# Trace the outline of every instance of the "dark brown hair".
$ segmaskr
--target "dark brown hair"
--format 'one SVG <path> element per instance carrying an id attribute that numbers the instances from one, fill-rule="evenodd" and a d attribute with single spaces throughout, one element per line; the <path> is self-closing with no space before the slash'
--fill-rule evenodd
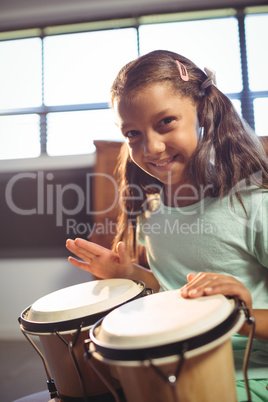
<path id="1" fill-rule="evenodd" d="M 256 186 L 268 188 L 268 165 L 266 155 L 260 142 L 257 137 L 238 114 L 230 100 L 212 84 L 202 91 L 202 83 L 208 78 L 206 74 L 187 58 L 172 52 L 159 50 L 147 54 L 127 64 L 118 74 L 111 89 L 111 99 L 112 105 L 123 96 L 130 96 L 136 93 L 142 88 L 153 83 L 171 83 L 173 89 L 179 96 L 189 98 L 197 106 L 199 122 L 202 132 L 197 147 L 188 164 L 188 173 L 191 183 L 198 188 L 202 185 L 208 188 L 208 195 L 212 197 L 222 196 L 226 192 L 230 192 L 241 180 L 250 178 L 257 172 L 261 173 L 262 179 L 261 184 L 254 176 Z M 136 241 L 136 217 L 140 214 L 147 195 L 160 190 L 162 185 L 158 180 L 147 174 L 136 165 L 130 158 L 127 145 L 123 144 L 119 158 L 117 171 L 119 176 L 120 189 L 124 189 L 124 193 L 121 192 L 125 211 L 120 214 L 118 221 L 118 232 L 114 242 L 114 248 L 119 240 L 124 240 L 130 253 L 135 257 Z M 189 78 L 187 82 L 181 79 L 176 60 L 180 61 L 187 70 Z M 142 190 L 143 197 L 138 197 L 135 193 L 137 186 Z M 213 150 L 215 163 L 211 164 L 211 154 Z M 235 194 L 243 205 L 239 191 Z"/>

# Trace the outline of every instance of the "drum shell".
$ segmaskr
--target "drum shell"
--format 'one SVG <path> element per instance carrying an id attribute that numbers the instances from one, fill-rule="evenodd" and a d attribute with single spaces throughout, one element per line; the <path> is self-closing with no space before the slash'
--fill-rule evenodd
<path id="1" fill-rule="evenodd" d="M 68 347 L 60 337 L 55 333 L 49 334 L 38 334 L 42 349 L 44 355 L 52 376 L 54 379 L 57 390 L 60 395 L 75 398 L 82 398 L 83 394 L 76 369 Z M 78 340 L 73 350 L 80 371 L 82 376 L 87 397 L 94 396 L 106 393 L 110 392 L 109 391 L 100 378 L 90 366 L 84 356 L 85 352 L 84 347 L 84 341 L 88 336 L 89 326 L 81 330 Z M 110 367 L 100 361 L 94 359 L 92 363 L 104 375 L 114 388 L 120 388 L 120 382 L 112 376 Z M 74 331 L 70 331 L 60 334 L 68 344 L 74 341 L 78 330 Z"/>
<path id="2" fill-rule="evenodd" d="M 232 347 L 230 339 L 212 349 L 184 360 L 181 370 L 175 384 L 176 393 L 180 402 L 237 402 L 235 383 L 234 366 Z M 134 361 L 123 362 L 104 359 L 97 353 L 93 353 L 95 360 L 102 361 L 109 367 L 113 366 L 120 382 L 128 402 L 147 402 L 151 400 L 155 402 L 174 402 L 174 398 L 172 390 L 172 386 L 161 377 L 147 361 Z M 172 374 L 175 373 L 180 359 L 177 355 L 151 361 L 167 377 Z"/>
<path id="3" fill-rule="evenodd" d="M 245 321 L 244 311 L 240 309 L 238 300 L 227 301 L 223 296 L 215 296 L 210 298 L 202 298 L 196 302 L 180 300 L 175 290 L 161 294 L 149 296 L 143 302 L 133 302 L 123 308 L 119 308 L 94 325 L 90 332 L 90 339 L 89 350 L 95 359 L 101 361 L 114 369 L 124 391 L 128 402 L 146 402 L 150 400 L 157 402 L 216 402 L 236 402 L 235 370 L 231 338 L 241 327 Z M 212 318 L 210 312 L 208 319 L 203 328 L 194 316 L 194 330 L 191 326 L 187 333 L 178 332 L 170 338 L 170 332 L 166 326 L 162 326 L 165 313 L 171 309 L 185 311 L 182 317 L 188 317 L 191 310 L 183 303 L 197 303 L 197 313 L 204 304 L 222 300 L 227 309 L 219 314 L 218 306 L 215 311 L 219 319 Z M 137 330 L 134 335 L 120 327 L 125 321 L 126 316 L 134 329 L 136 324 Z M 158 332 L 148 331 L 149 325 L 153 326 Z M 179 321 L 174 321 L 175 325 L 168 328 L 177 329 Z M 154 316 L 152 308 L 157 312 Z M 150 321 L 150 312 L 153 318 Z"/>
<path id="4" fill-rule="evenodd" d="M 30 306 L 22 312 L 19 321 L 22 332 L 34 347 L 40 356 L 43 354 L 43 361 L 45 366 L 47 365 L 50 372 L 46 374 L 49 379 L 53 378 L 58 392 L 61 396 L 65 396 L 69 398 L 81 398 L 95 396 L 110 393 L 111 390 L 106 387 L 103 382 L 95 372 L 94 368 L 96 368 L 98 372 L 102 372 L 108 383 L 114 388 L 120 388 L 120 382 L 112 376 L 109 367 L 101 362 L 96 361 L 88 363 L 88 359 L 84 358 L 85 351 L 84 346 L 84 342 L 88 337 L 89 331 L 96 322 L 118 306 L 146 295 L 148 291 L 143 283 L 139 281 L 135 281 L 116 279 L 89 282 L 60 290 L 55 293 L 59 299 L 65 301 L 66 296 L 58 293 L 67 290 L 68 292 L 67 296 L 70 296 L 70 290 L 75 289 L 71 295 L 79 298 L 79 292 L 82 288 L 82 296 L 88 290 L 89 302 L 90 307 L 90 296 L 105 288 L 109 288 L 109 294 L 107 299 L 103 298 L 105 305 L 101 304 L 102 300 L 95 298 L 96 306 L 95 311 L 89 312 L 85 316 L 85 311 L 76 306 L 75 314 L 71 312 L 71 316 L 62 316 L 62 311 L 65 315 L 65 309 L 59 310 L 60 318 L 57 314 L 56 320 L 49 316 L 47 320 L 43 320 L 39 317 L 33 319 L 29 316 L 32 306 Z M 33 341 L 31 337 L 38 337 L 41 344 L 41 351 Z M 78 372 L 81 372 L 82 384 L 78 373 Z M 131 284 L 136 284 L 134 289 Z M 47 306 L 43 303 L 42 308 Z M 52 294 L 44 297 L 51 297 Z M 85 289 L 80 286 L 86 286 Z M 91 367 L 92 363 L 95 367 Z"/>

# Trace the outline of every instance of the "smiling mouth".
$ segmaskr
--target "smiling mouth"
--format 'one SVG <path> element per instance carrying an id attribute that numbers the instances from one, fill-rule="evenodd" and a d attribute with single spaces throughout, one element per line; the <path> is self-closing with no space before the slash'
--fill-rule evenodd
<path id="1" fill-rule="evenodd" d="M 174 160 L 177 155 L 174 155 L 174 156 L 165 161 L 166 162 L 160 163 L 152 163 L 153 165 L 157 167 L 161 167 L 165 166 Z"/>

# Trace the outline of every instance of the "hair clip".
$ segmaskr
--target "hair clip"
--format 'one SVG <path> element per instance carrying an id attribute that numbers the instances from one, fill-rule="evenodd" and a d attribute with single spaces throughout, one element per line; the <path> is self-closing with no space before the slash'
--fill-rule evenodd
<path id="1" fill-rule="evenodd" d="M 205 66 L 204 70 L 207 75 L 207 77 L 203 82 L 200 88 L 203 91 L 208 87 L 212 85 L 212 84 L 216 86 L 216 72 L 213 70 L 206 67 Z"/>
<path id="2" fill-rule="evenodd" d="M 207 67 L 205 67 L 204 70 L 206 73 L 209 79 L 210 78 L 212 82 L 212 85 L 213 83 L 216 87 L 216 71 L 211 69 Z"/>
<path id="3" fill-rule="evenodd" d="M 179 60 L 175 60 L 177 63 L 180 74 L 181 79 L 184 81 L 189 81 L 189 77 L 188 72 L 186 68 Z"/>

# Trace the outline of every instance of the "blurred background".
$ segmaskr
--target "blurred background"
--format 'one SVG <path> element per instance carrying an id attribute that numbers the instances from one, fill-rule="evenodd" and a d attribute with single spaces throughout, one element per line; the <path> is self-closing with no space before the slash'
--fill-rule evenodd
<path id="1" fill-rule="evenodd" d="M 41 297 L 61 288 L 94 279 L 91 275 L 74 268 L 67 262 L 66 238 L 87 237 L 107 247 L 111 245 L 116 217 L 116 184 L 113 174 L 122 139 L 114 123 L 113 114 L 109 107 L 109 89 L 118 71 L 129 61 L 152 50 L 165 49 L 177 52 L 191 59 L 201 68 L 210 67 L 216 71 L 217 85 L 232 101 L 240 114 L 265 142 L 268 138 L 268 122 L 266 114 L 268 109 L 268 8 L 266 0 L 218 0 L 216 5 L 214 0 L 45 0 L 1 0 L 0 5 L 0 252 L 1 283 L 0 288 L 1 311 L 0 316 L 1 360 L 0 385 L 2 402 L 9 402 L 19 397 L 44 389 L 41 363 L 33 350 L 24 339 L 17 320 L 23 310 Z"/>

